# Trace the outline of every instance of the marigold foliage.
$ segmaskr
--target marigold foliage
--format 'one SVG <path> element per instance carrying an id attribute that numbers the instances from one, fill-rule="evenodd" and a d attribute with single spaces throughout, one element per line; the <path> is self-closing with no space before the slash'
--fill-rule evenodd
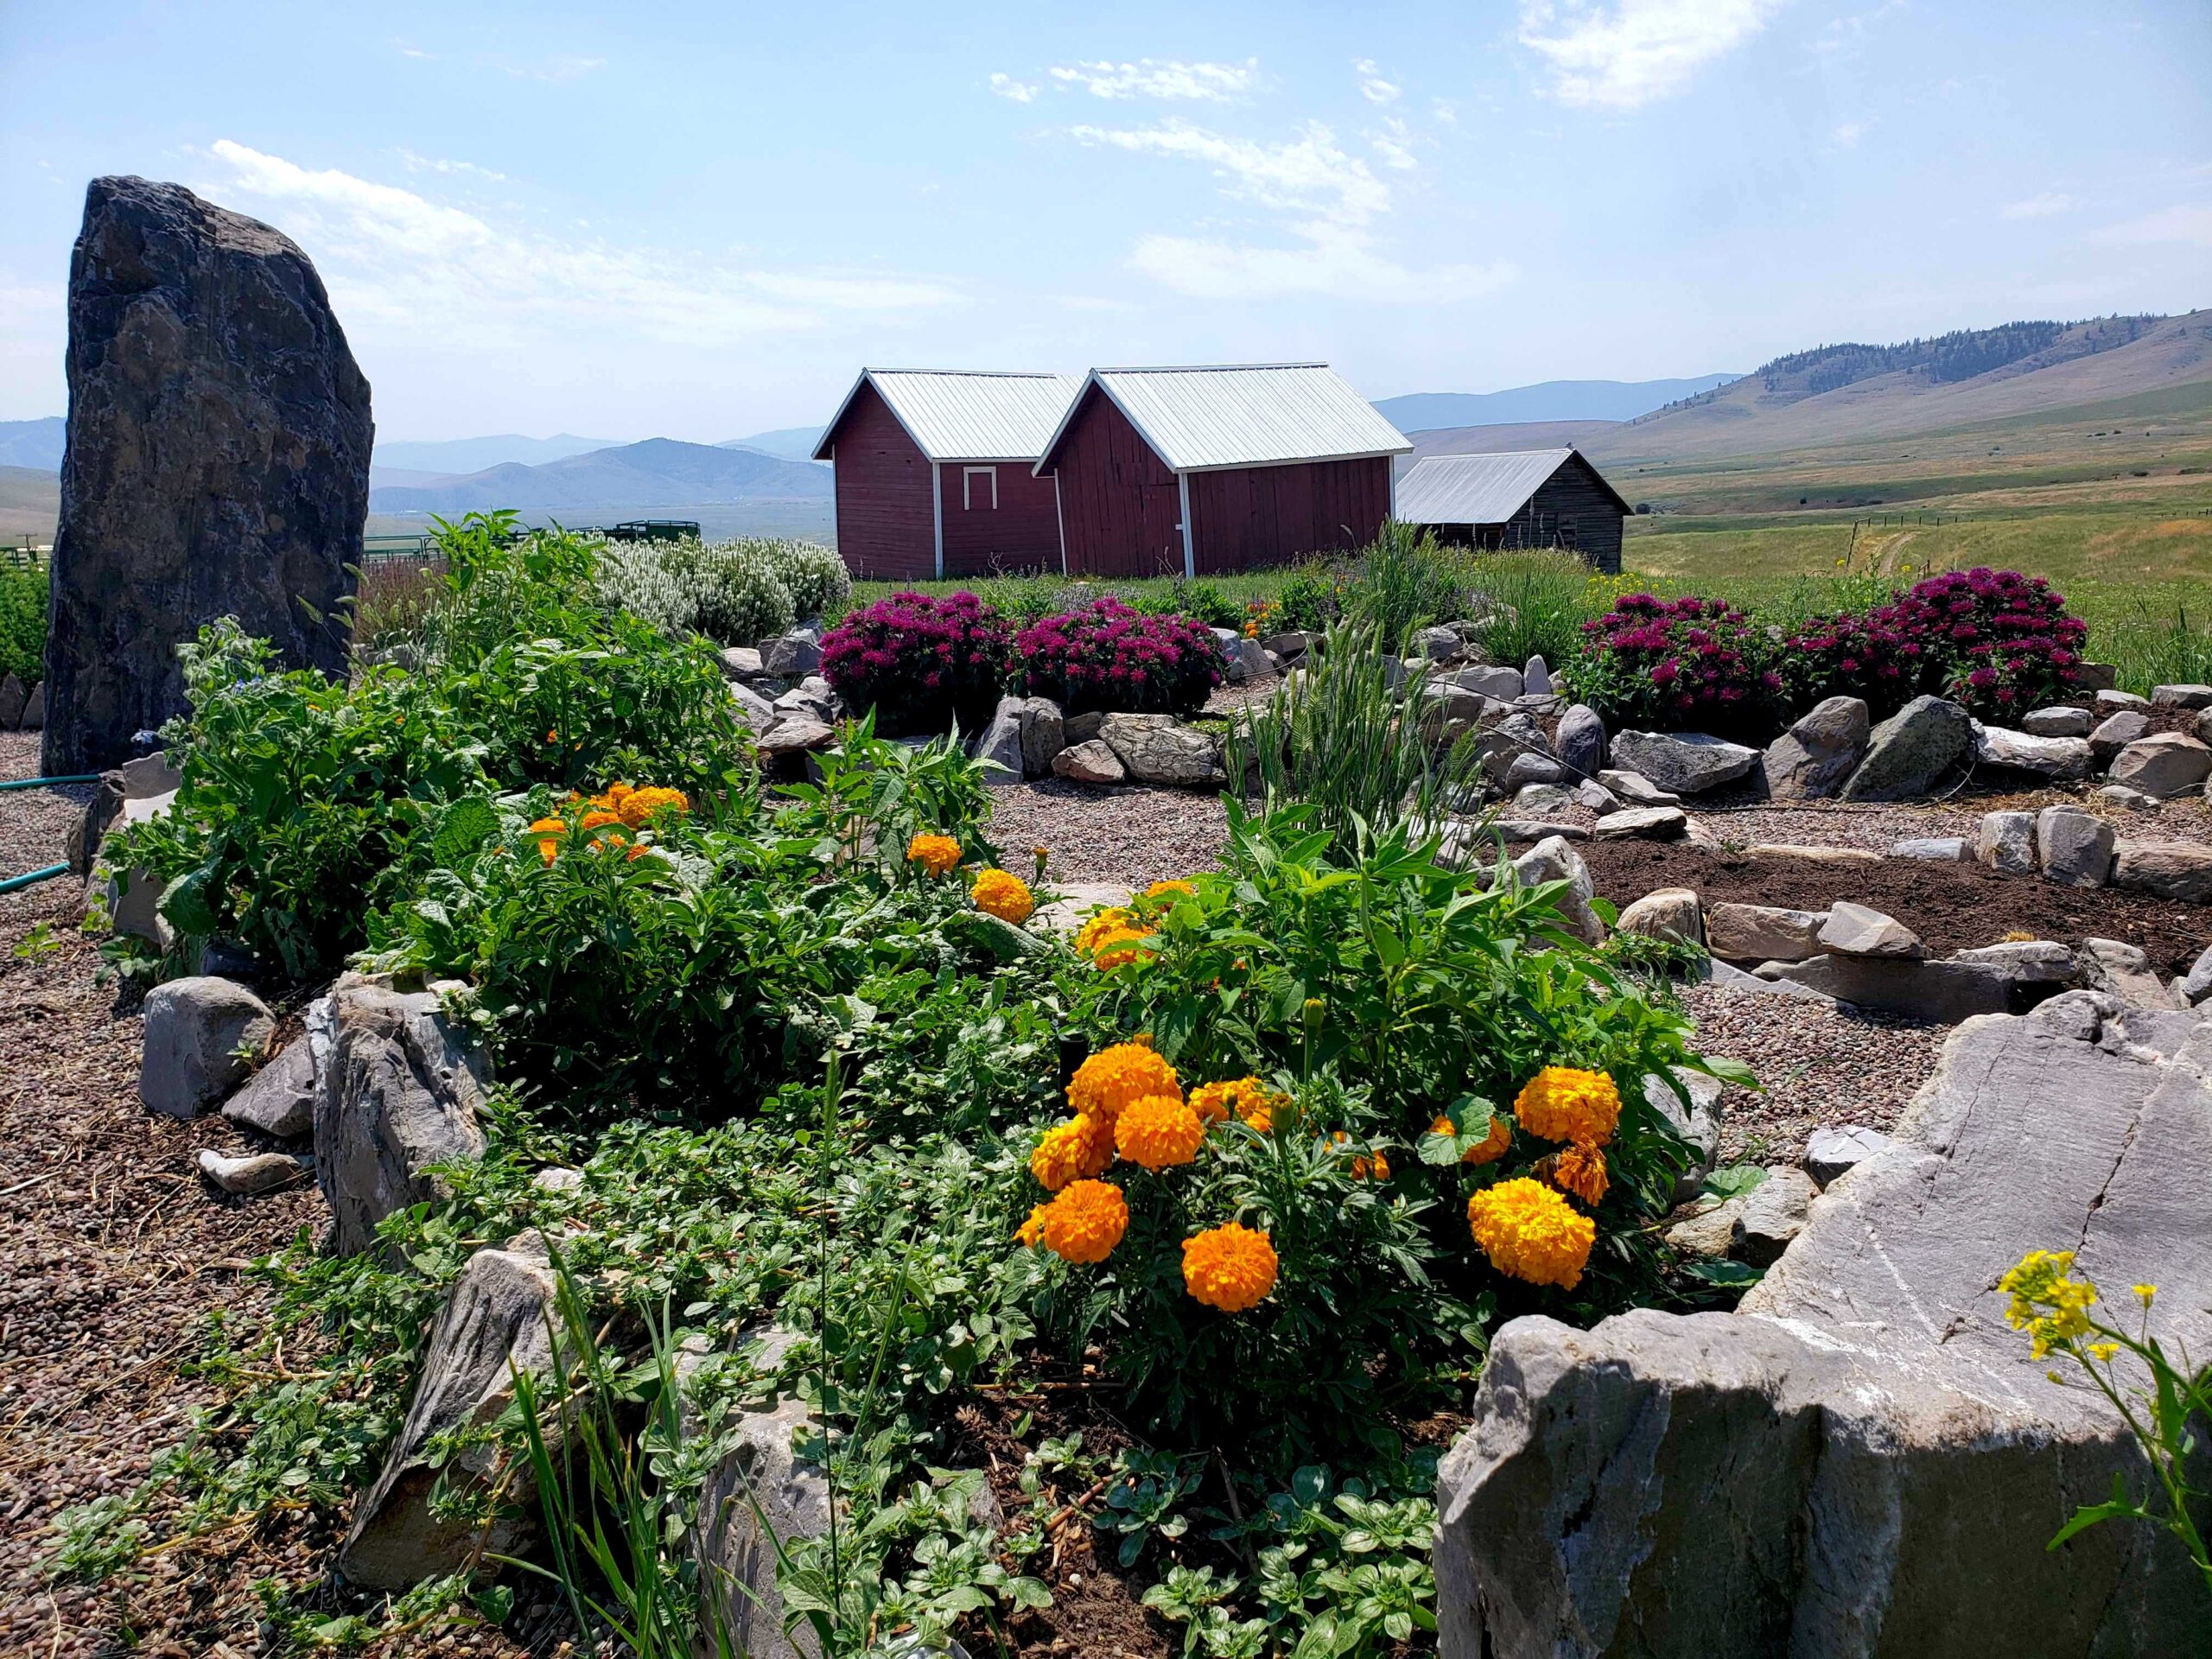
<path id="1" fill-rule="evenodd" d="M 1121 1242 L 1128 1224 L 1128 1208 L 1121 1190 L 1109 1183 L 1087 1179 L 1071 1183 L 1041 1210 L 1039 1231 L 1044 1245 L 1071 1263 L 1093 1264 L 1103 1261 Z"/>
<path id="2" fill-rule="evenodd" d="M 1510 1120 L 1503 1114 L 1494 1113 L 1484 1141 L 1467 1150 L 1461 1157 L 1462 1165 L 1478 1166 L 1491 1163 L 1503 1156 L 1511 1146 L 1511 1127 Z M 1451 1135 L 1455 1128 L 1449 1116 L 1440 1116 L 1430 1124 L 1429 1134 Z"/>
<path id="3" fill-rule="evenodd" d="M 1145 1096 L 1126 1105 L 1114 1124 L 1114 1140 L 1121 1155 L 1151 1171 L 1192 1162 L 1205 1135 L 1205 1126 L 1197 1113 L 1177 1096 Z"/>
<path id="4" fill-rule="evenodd" d="M 1181 1091 L 1174 1068 L 1146 1044 L 1132 1042 L 1112 1046 L 1087 1058 L 1077 1071 L 1066 1091 L 1070 1109 L 1077 1115 L 1087 1115 L 1110 1125 L 1129 1104 L 1147 1096 L 1166 1096 L 1179 1099 Z"/>
<path id="5" fill-rule="evenodd" d="M 971 892 L 976 908 L 1018 927 L 1025 923 L 1035 911 L 1035 898 L 1027 883 L 1010 873 L 992 867 L 979 873 Z"/>
<path id="6" fill-rule="evenodd" d="M 1279 1269 L 1278 1257 L 1268 1233 L 1230 1222 L 1183 1240 L 1183 1274 L 1187 1292 L 1199 1302 L 1232 1314 L 1257 1306 L 1274 1288 Z"/>
<path id="7" fill-rule="evenodd" d="M 1610 1141 L 1618 1122 L 1622 1105 L 1617 1086 L 1607 1074 L 1561 1066 L 1546 1066 L 1524 1087 L 1515 1103 L 1514 1115 L 1522 1128 L 1541 1139 L 1603 1146 Z"/>
<path id="8" fill-rule="evenodd" d="M 1557 1192 L 1536 1179 L 1521 1176 L 1475 1192 L 1468 1203 L 1468 1219 L 1472 1239 L 1497 1270 L 1531 1283 L 1573 1289 L 1579 1282 L 1596 1237 L 1595 1222 L 1574 1211 Z"/>
<path id="9" fill-rule="evenodd" d="M 1050 1127 L 1040 1138 L 1029 1160 L 1032 1173 L 1046 1191 L 1058 1193 L 1074 1179 L 1094 1178 L 1102 1173 L 1114 1157 L 1115 1135 L 1113 1124 L 1089 1116 L 1078 1116 Z"/>
<path id="10" fill-rule="evenodd" d="M 952 837 L 922 832 L 912 836 L 908 844 L 906 855 L 907 862 L 919 865 L 932 878 L 941 876 L 957 867 L 962 857 L 958 842 Z"/>
<path id="11" fill-rule="evenodd" d="M 561 839 L 565 837 L 569 828 L 563 819 L 548 817 L 534 821 L 529 827 L 530 833 L 539 837 L 537 847 L 543 862 L 550 867 L 557 856 Z"/>
<path id="12" fill-rule="evenodd" d="M 1594 1207 L 1603 1200 L 1610 1185 L 1605 1154 L 1596 1146 L 1576 1144 L 1541 1161 L 1540 1173 L 1556 1187 Z"/>

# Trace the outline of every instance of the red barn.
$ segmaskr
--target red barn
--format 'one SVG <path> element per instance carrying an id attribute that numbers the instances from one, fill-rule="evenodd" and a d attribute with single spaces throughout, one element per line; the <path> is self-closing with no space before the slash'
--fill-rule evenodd
<path id="1" fill-rule="evenodd" d="M 824 430 L 813 457 L 833 463 L 838 550 L 855 577 L 909 581 L 1060 567 L 1062 556 L 1056 481 L 1033 465 L 1078 383 L 1074 377 L 1049 374 L 864 370 Z"/>
<path id="2" fill-rule="evenodd" d="M 1094 370 L 1084 378 L 1035 462 L 1039 478 L 1058 475 L 1066 572 L 1072 575 L 1126 576 L 1232 572 L 1363 545 L 1373 538 L 1392 511 L 1392 457 L 1413 448 L 1399 431 L 1325 365 L 1317 364 Z"/>

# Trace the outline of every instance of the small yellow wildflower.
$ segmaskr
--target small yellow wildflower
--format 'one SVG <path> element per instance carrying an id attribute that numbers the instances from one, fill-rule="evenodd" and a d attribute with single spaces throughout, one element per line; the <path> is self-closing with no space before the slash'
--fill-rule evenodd
<path id="1" fill-rule="evenodd" d="M 2133 1292 L 2146 1309 L 2151 1306 L 2157 1292 L 2157 1286 L 2150 1284 L 2139 1283 L 2132 1287 Z"/>

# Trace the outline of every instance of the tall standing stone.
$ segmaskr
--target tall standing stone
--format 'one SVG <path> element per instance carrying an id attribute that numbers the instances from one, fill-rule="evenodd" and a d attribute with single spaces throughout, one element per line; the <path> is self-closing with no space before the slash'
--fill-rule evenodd
<path id="1" fill-rule="evenodd" d="M 187 706 L 176 647 L 213 619 L 235 615 L 250 633 L 276 640 L 286 664 L 343 672 L 346 649 L 343 607 L 362 549 L 372 432 L 369 392 L 312 264 L 296 245 L 269 226 L 203 201 L 181 187 L 125 176 L 92 180 L 71 264 L 67 368 L 71 397 L 52 572 L 43 765 L 49 774 L 101 770 L 130 756 L 134 733 L 159 726 Z"/>

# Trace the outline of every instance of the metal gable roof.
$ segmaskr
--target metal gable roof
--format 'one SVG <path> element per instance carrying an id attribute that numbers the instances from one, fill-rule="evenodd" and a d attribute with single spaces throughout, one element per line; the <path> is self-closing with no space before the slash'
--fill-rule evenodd
<path id="1" fill-rule="evenodd" d="M 861 385 L 873 385 L 909 435 L 931 461 L 1033 461 L 1040 453 L 1081 383 L 1080 377 L 1046 373 L 864 369 L 827 426 L 814 454 L 817 460 L 830 459 L 836 429 Z"/>
<path id="2" fill-rule="evenodd" d="M 1412 524 L 1502 524 L 1514 518 L 1530 497 L 1578 452 L 1570 447 L 1531 451 L 1427 456 L 1414 465 L 1397 483 L 1394 512 L 1398 520 Z M 1618 497 L 1609 482 L 1605 487 Z"/>
<path id="3" fill-rule="evenodd" d="M 1394 425 L 1325 364 L 1300 364 L 1093 370 L 1084 385 L 1096 385 L 1122 412 L 1172 471 L 1183 472 L 1402 454 L 1413 447 Z M 1039 458 L 1039 471 L 1065 433 L 1082 400 L 1080 392 L 1070 403 Z"/>

